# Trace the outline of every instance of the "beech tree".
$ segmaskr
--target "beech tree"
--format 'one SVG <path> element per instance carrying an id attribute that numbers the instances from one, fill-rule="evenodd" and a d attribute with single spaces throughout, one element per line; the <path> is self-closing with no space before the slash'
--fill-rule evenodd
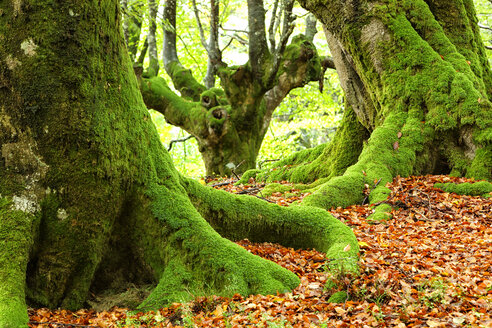
<path id="1" fill-rule="evenodd" d="M 293 0 L 275 1 L 267 34 L 267 27 L 263 1 L 253 0 L 247 2 L 248 14 L 248 41 L 249 60 L 246 64 L 237 66 L 227 66 L 222 59 L 222 52 L 219 48 L 219 0 L 210 0 L 210 20 L 209 37 L 207 41 L 195 3 L 193 1 L 202 43 L 208 54 L 207 72 L 203 84 L 196 80 L 191 71 L 181 65 L 176 47 L 176 33 L 182 32 L 176 30 L 176 0 L 165 1 L 164 18 L 163 62 L 165 70 L 172 80 L 178 95 L 169 88 L 164 79 L 156 76 L 159 69 L 155 44 L 155 25 L 155 11 L 149 13 L 151 23 L 148 35 L 150 66 L 143 74 L 141 88 L 143 97 L 147 106 L 162 113 L 168 122 L 185 130 L 196 138 L 208 175 L 230 175 L 232 167 L 238 174 L 255 167 L 256 159 L 273 113 L 275 109 L 292 89 L 303 86 L 310 81 L 318 81 L 322 78 L 327 67 L 334 67 L 331 58 L 320 58 L 312 41 L 316 31 L 315 20 L 308 20 L 306 33 L 289 39 L 294 29 Z M 221 88 L 215 87 L 217 75 L 220 79 Z"/>
<path id="2" fill-rule="evenodd" d="M 151 284 L 155 287 L 139 308 L 162 307 L 171 302 L 189 300 L 197 295 L 223 295 L 284 292 L 297 286 L 299 280 L 294 273 L 251 254 L 228 239 L 248 238 L 252 241 L 272 241 L 298 248 L 315 248 L 326 253 L 335 263 L 347 270 L 355 270 L 358 244 L 351 230 L 324 210 L 306 207 L 283 208 L 249 196 L 239 197 L 209 188 L 182 176 L 176 171 L 167 152 L 163 147 L 143 101 L 124 41 L 118 1 L 0 1 L 0 327 L 25 327 L 28 320 L 26 306 L 75 309 L 84 306 L 89 295 L 104 292 L 120 293 L 131 285 Z M 168 92 L 161 82 L 151 80 L 143 83 L 159 94 Z"/>
<path id="3" fill-rule="evenodd" d="M 492 114 L 490 98 L 492 93 L 492 75 L 479 32 L 473 0 L 359 1 L 330 1 L 300 0 L 301 5 L 312 12 L 324 24 L 324 30 L 346 98 L 346 111 L 332 143 L 298 153 L 278 163 L 276 168 L 261 172 L 251 171 L 245 173 L 244 180 L 254 175 L 272 181 L 286 179 L 296 182 L 310 183 L 317 179 L 316 184 L 303 188 L 313 188 L 313 193 L 303 200 L 303 204 L 326 208 L 361 203 L 370 190 L 369 203 L 382 203 L 390 193 L 385 184 L 396 176 L 435 174 L 447 174 L 472 177 L 490 181 L 492 177 Z M 373 218 L 388 218 L 390 206 L 383 203 L 376 208 Z"/>

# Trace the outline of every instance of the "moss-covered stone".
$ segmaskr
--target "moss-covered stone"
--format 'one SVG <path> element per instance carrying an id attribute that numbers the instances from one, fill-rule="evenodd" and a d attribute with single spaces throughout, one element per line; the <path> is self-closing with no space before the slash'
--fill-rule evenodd
<path id="1" fill-rule="evenodd" d="M 391 205 L 387 204 L 380 204 L 374 208 L 374 212 L 370 215 L 368 216 L 367 220 L 377 222 L 384 221 L 388 220 L 392 218 L 392 209 Z"/>

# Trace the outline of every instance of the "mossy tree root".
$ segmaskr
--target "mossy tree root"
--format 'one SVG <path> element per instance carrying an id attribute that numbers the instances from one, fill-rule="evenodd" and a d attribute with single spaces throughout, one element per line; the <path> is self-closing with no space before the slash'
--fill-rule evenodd
<path id="1" fill-rule="evenodd" d="M 28 321 L 28 317 L 26 312 L 25 293 L 26 270 L 29 254 L 32 244 L 32 232 L 34 220 L 34 216 L 19 210 L 15 210 L 11 200 L 4 198 L 0 198 L 0 290 L 0 327 L 13 328 L 25 327 Z"/>
<path id="2" fill-rule="evenodd" d="M 154 228 L 148 226 L 144 233 L 149 233 L 149 227 L 154 231 L 154 236 L 142 235 L 136 239 L 141 241 L 139 246 L 147 249 L 148 263 L 155 264 L 155 270 L 159 276 L 159 283 L 146 300 L 140 305 L 141 309 L 157 308 L 178 301 L 188 301 L 197 295 L 218 295 L 230 297 L 236 293 L 243 295 L 256 294 L 274 294 L 278 292 L 282 293 L 291 290 L 299 284 L 299 278 L 289 271 L 274 263 L 253 255 L 234 243 L 220 236 L 200 215 L 195 209 L 185 193 L 174 193 L 177 197 L 169 198 L 170 189 L 162 185 L 155 185 L 147 192 L 151 199 L 150 210 L 157 219 Z"/>
<path id="3" fill-rule="evenodd" d="M 356 272 L 357 268 L 356 264 L 359 250 L 358 243 L 351 229 L 325 211 L 320 209 L 304 206 L 283 207 L 248 196 L 235 196 L 222 191 L 203 186 L 193 180 L 185 179 L 184 185 L 192 202 L 200 213 L 221 236 L 232 240 L 247 239 L 257 242 L 275 242 L 287 246 L 297 248 L 313 248 L 326 253 L 328 258 L 343 264 L 345 270 Z"/>
<path id="4" fill-rule="evenodd" d="M 442 190 L 449 193 L 454 193 L 464 195 L 490 197 L 492 192 L 492 183 L 485 181 L 481 181 L 473 183 L 463 183 L 459 184 L 451 183 L 437 183 L 433 186 Z"/>
<path id="5" fill-rule="evenodd" d="M 369 196 L 370 204 L 386 199 L 389 194 L 389 189 L 385 187 L 386 183 L 391 181 L 395 175 L 402 175 L 406 176 L 412 173 L 417 161 L 416 153 L 423 150 L 424 138 L 424 126 L 421 120 L 421 114 L 417 109 L 409 113 L 399 112 L 392 112 L 381 126 L 375 129 L 361 154 L 357 163 L 347 169 L 343 175 L 330 180 L 311 195 L 307 196 L 303 201 L 303 205 L 313 206 L 328 209 L 340 206 L 345 207 L 362 202 L 365 196 L 363 192 L 366 185 L 373 187 L 379 181 L 378 185 L 371 192 Z"/>

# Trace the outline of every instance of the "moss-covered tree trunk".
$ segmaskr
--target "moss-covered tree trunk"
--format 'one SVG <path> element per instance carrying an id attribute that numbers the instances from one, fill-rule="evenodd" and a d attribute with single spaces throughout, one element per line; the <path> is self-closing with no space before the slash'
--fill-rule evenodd
<path id="1" fill-rule="evenodd" d="M 0 327 L 24 327 L 27 322 L 26 303 L 35 306 L 78 308 L 83 306 L 90 292 L 97 293 L 107 289 L 123 289 L 129 284 L 155 284 L 155 288 L 141 307 L 155 307 L 205 294 L 222 295 L 281 292 L 295 287 L 299 281 L 295 275 L 273 263 L 254 256 L 217 233 L 205 219 L 225 237 L 245 237 L 255 240 L 273 240 L 300 247 L 315 247 L 337 258 L 357 255 L 357 243 L 350 229 L 320 209 L 286 209 L 246 197 L 237 198 L 202 186 L 180 176 L 163 148 L 141 97 L 122 37 L 118 1 L 1 1 L 0 9 Z M 352 246 L 350 252 L 341 252 L 348 243 Z"/>
<path id="2" fill-rule="evenodd" d="M 334 177 L 305 199 L 304 204 L 328 208 L 362 202 L 365 196 L 363 190 L 368 184 L 371 189 L 380 181 L 369 197 L 371 203 L 383 200 L 390 191 L 383 185 L 397 175 L 440 173 L 466 176 L 490 180 L 492 176 L 492 108 L 490 100 L 492 92 L 492 76 L 479 33 L 472 0 L 352 1 L 332 1 L 300 0 L 303 6 L 314 13 L 322 23 L 347 97 L 348 107 L 356 116 L 358 123 L 345 118 L 333 144 L 329 146 L 309 164 L 295 166 L 288 174 L 300 181 L 310 181 L 319 177 Z M 349 130 L 353 133 L 363 127 L 371 136 L 357 148 L 344 137 Z M 385 217 L 389 206 L 384 205 L 376 209 L 376 217 Z M 342 156 L 352 161 L 339 162 Z M 308 172 L 321 172 L 317 176 Z M 345 164 L 333 167 L 332 163 Z M 357 139 L 364 138 L 360 132 Z"/>

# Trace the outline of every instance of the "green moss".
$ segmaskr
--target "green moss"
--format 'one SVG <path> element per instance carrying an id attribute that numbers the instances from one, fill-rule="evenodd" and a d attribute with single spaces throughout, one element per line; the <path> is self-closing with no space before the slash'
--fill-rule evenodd
<path id="1" fill-rule="evenodd" d="M 392 207 L 388 204 L 383 204 L 376 206 L 372 214 L 368 216 L 367 220 L 370 221 L 377 222 L 384 221 L 388 220 L 392 218 Z"/>
<path id="2" fill-rule="evenodd" d="M 257 169 L 250 169 L 243 173 L 244 174 L 240 177 L 242 178 L 235 184 L 248 184 L 250 178 L 256 178 L 257 174 L 261 172 L 261 170 Z"/>
<path id="3" fill-rule="evenodd" d="M 5 198 L 0 198 L 0 281 L 3 281 L 0 285 L 0 327 L 15 328 L 26 327 L 28 320 L 25 299 L 25 291 L 26 269 L 28 260 L 29 252 L 33 242 L 32 238 L 34 215 L 22 211 L 13 209 L 12 201 Z"/>
<path id="4" fill-rule="evenodd" d="M 185 68 L 178 62 L 172 62 L 167 65 L 166 70 L 170 76 L 176 89 L 180 92 L 183 97 L 187 98 L 196 102 L 200 100 L 200 96 L 206 89 L 203 85 L 197 82 L 193 76 L 191 70 Z"/>
<path id="5" fill-rule="evenodd" d="M 334 293 L 329 297 L 328 302 L 331 303 L 342 303 L 346 302 L 349 298 L 349 295 L 344 291 L 341 291 Z"/>
<path id="6" fill-rule="evenodd" d="M 454 193 L 462 195 L 478 196 L 487 197 L 491 197 L 492 189 L 492 183 L 485 181 L 480 181 L 473 183 L 463 183 L 459 184 L 451 183 L 435 183 L 434 187 L 450 193 Z"/>
<path id="7" fill-rule="evenodd" d="M 297 248 L 313 248 L 326 253 L 329 258 L 334 260 L 351 257 L 357 258 L 358 248 L 357 241 L 351 229 L 323 210 L 304 206 L 282 207 L 275 204 L 267 203 L 259 199 L 245 195 L 237 197 L 225 192 L 205 187 L 192 180 L 184 180 L 187 192 L 195 207 L 217 232 L 223 237 L 233 240 L 248 239 L 255 242 L 276 242 L 286 246 Z M 350 270 L 353 270 L 356 264 L 351 264 Z"/>
<path id="8" fill-rule="evenodd" d="M 305 76 L 305 81 L 315 81 L 319 79 L 321 72 L 321 63 L 316 48 L 313 43 L 306 38 L 304 34 L 300 34 L 293 37 L 290 44 L 286 46 L 285 50 L 282 54 L 282 60 L 284 64 L 280 66 L 277 76 L 280 76 L 285 73 L 288 75 L 296 75 L 298 70 L 298 65 L 291 65 L 291 63 L 298 63 L 300 59 L 303 65 L 307 65 L 308 70 Z"/>
<path id="9" fill-rule="evenodd" d="M 262 193 L 263 196 L 269 196 L 276 192 L 284 193 L 291 190 L 293 187 L 288 185 L 284 185 L 277 183 L 269 183 L 263 188 Z"/>
<path id="10" fill-rule="evenodd" d="M 477 149 L 476 152 L 475 157 L 467 171 L 467 177 L 473 177 L 477 179 L 483 179 L 491 181 L 492 179 L 492 143 L 490 142 L 482 148 Z"/>
<path id="11" fill-rule="evenodd" d="M 259 180 L 275 181 L 286 180 L 293 182 L 309 183 L 321 178 L 331 178 L 343 174 L 348 167 L 356 162 L 359 155 L 362 150 L 363 143 L 369 136 L 367 130 L 359 123 L 355 114 L 349 105 L 345 110 L 343 118 L 332 142 L 328 144 L 323 144 L 311 149 L 302 150 L 273 165 L 273 169 L 263 171 L 258 177 Z"/>

